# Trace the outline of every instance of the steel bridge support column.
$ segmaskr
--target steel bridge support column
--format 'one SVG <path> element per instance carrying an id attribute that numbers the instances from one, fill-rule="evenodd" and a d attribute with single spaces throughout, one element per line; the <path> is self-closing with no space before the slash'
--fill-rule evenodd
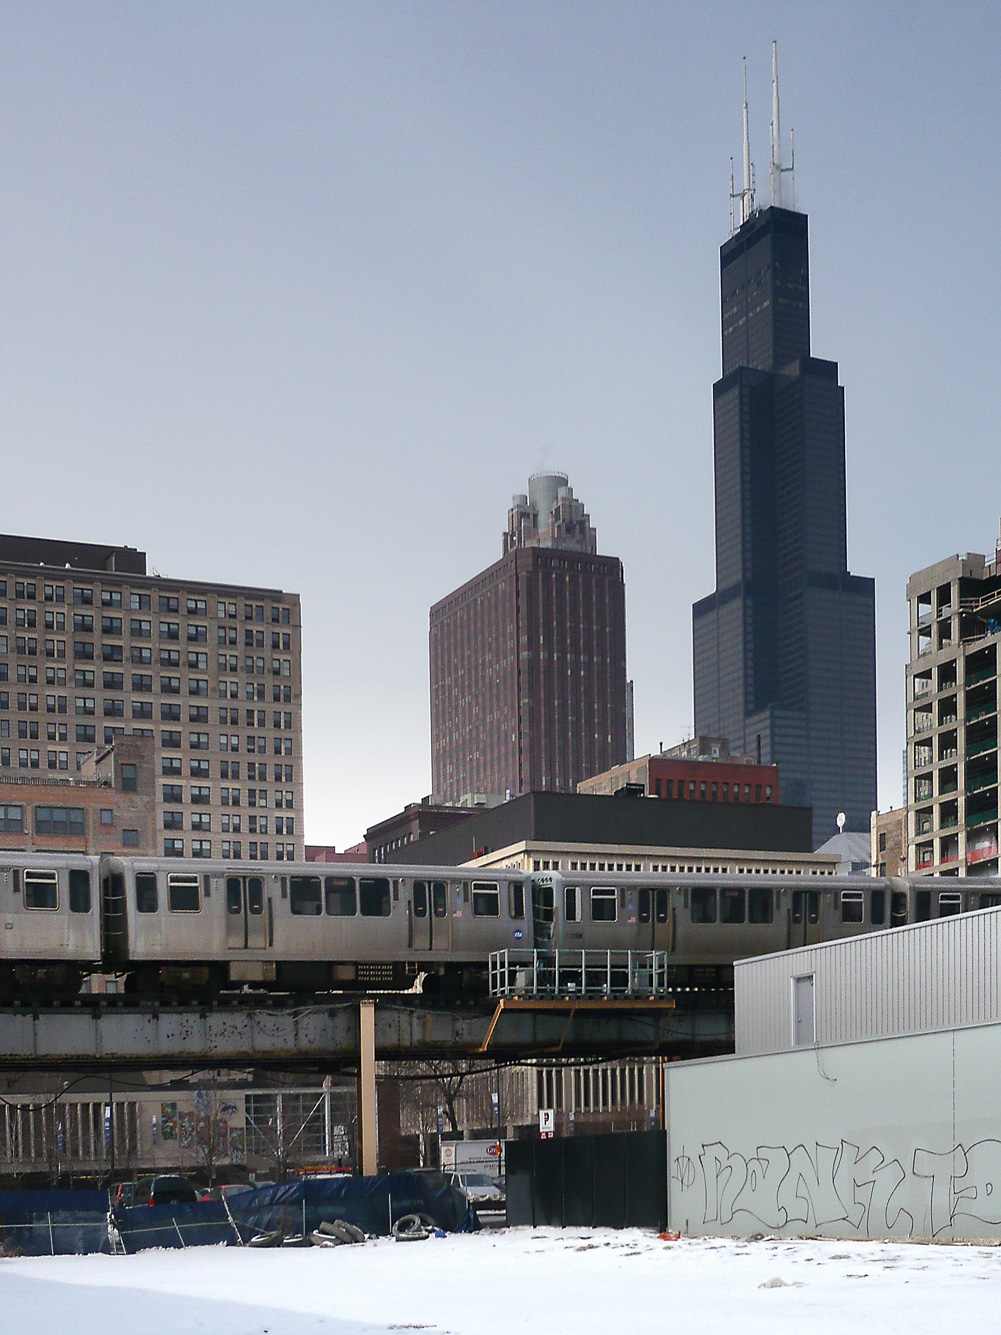
<path id="1" fill-rule="evenodd" d="M 363 999 L 359 1004 L 358 1124 L 361 1171 L 363 1176 L 375 1176 L 378 1170 L 377 1116 L 377 1099 L 375 1065 L 375 1000 Z"/>

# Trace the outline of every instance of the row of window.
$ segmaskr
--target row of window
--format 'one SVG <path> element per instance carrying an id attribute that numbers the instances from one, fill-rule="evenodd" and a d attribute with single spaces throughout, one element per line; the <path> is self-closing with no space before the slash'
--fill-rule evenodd
<path id="1" fill-rule="evenodd" d="M 268 842 L 249 841 L 246 861 L 271 861 L 270 846 Z M 224 859 L 244 859 L 242 842 L 225 840 L 221 842 L 219 856 Z M 192 839 L 190 857 L 197 858 L 209 858 L 213 857 L 211 840 Z M 163 843 L 164 855 L 170 857 L 185 857 L 184 839 L 178 838 L 166 838 Z M 295 845 L 275 842 L 273 855 L 274 861 L 295 861 Z"/>
<path id="2" fill-rule="evenodd" d="M 180 756 L 164 756 L 161 760 L 161 774 L 166 777 L 183 774 L 183 764 Z M 211 761 L 193 758 L 188 763 L 190 777 L 211 777 Z M 273 782 L 277 783 L 294 781 L 294 766 L 274 764 L 273 769 Z M 257 763 L 258 779 L 266 777 L 264 773 L 266 766 Z M 227 762 L 220 762 L 220 777 L 227 777 L 222 768 Z"/>
<path id="3" fill-rule="evenodd" d="M 210 832 L 212 828 L 211 812 L 192 812 L 189 817 L 191 831 Z M 248 815 L 247 819 L 246 832 L 250 834 L 269 834 L 269 816 Z M 168 810 L 163 813 L 163 830 L 184 830 L 184 812 L 180 810 Z M 224 833 L 243 833 L 242 816 L 223 813 L 220 818 L 220 830 Z M 273 817 L 273 834 L 285 836 L 295 836 L 295 817 Z"/>
<path id="4" fill-rule="evenodd" d="M 77 667 L 73 671 L 72 684 L 79 688 L 96 688 L 96 670 Z M 39 675 L 36 665 L 19 663 L 16 667 L 16 680 L 18 684 L 39 684 Z M 263 703 L 267 698 L 266 683 L 246 682 L 243 696 L 247 702 Z M 67 668 L 50 666 L 45 668 L 45 684 L 49 686 L 68 686 Z M 132 691 L 140 693 L 154 693 L 153 674 L 132 674 Z M 272 704 L 293 704 L 291 685 L 273 684 L 271 698 Z M 161 676 L 158 684 L 162 694 L 182 695 L 181 679 L 173 676 Z M 240 699 L 239 682 L 219 681 L 217 691 L 219 699 Z M 18 693 L 18 709 L 38 710 L 38 694 Z M 189 678 L 188 695 L 195 697 L 206 697 L 210 694 L 207 682 L 197 681 L 193 687 Z M 10 680 L 8 663 L 0 660 L 0 682 L 6 683 Z M 124 674 L 103 673 L 103 677 L 122 677 L 122 683 L 108 686 L 102 681 L 104 689 L 124 689 Z M 152 659 L 133 650 L 132 663 L 150 664 Z M 9 692 L 0 691 L 0 701 L 9 700 Z M 32 704 L 21 704 L 21 699 L 32 700 Z M 10 707 L 5 703 L 0 703 L 0 708 Z"/>
<path id="5" fill-rule="evenodd" d="M 242 805 L 243 789 L 224 786 L 219 789 L 219 802 L 223 807 Z M 162 799 L 165 804 L 184 804 L 184 786 L 179 784 L 163 784 L 162 789 Z M 294 790 L 274 789 L 273 794 L 273 804 L 276 809 L 294 810 Z M 269 803 L 268 789 L 247 789 L 247 805 L 254 807 L 267 807 Z M 190 790 L 193 804 L 206 805 L 211 804 L 211 788 L 200 785 L 193 785 Z M 233 776 L 239 778 L 239 767 L 237 762 L 232 762 Z M 256 766 L 261 778 L 266 778 L 263 766 Z M 293 833 L 290 828 L 285 832 Z"/>
<path id="6" fill-rule="evenodd" d="M 100 606 L 135 610 L 152 610 L 152 594 L 141 592 L 101 589 Z M 13 584 L 14 598 L 19 601 L 38 601 L 38 582 L 33 580 L 15 580 Z M 188 597 L 184 600 L 184 610 L 188 616 L 209 616 L 210 601 L 204 598 Z M 63 604 L 67 602 L 65 585 L 44 583 L 42 597 L 45 603 Z M 78 606 L 94 606 L 94 588 L 86 586 L 71 586 L 71 602 Z M 157 610 L 162 614 L 178 613 L 182 607 L 179 595 L 157 595 Z M 215 616 L 219 619 L 236 619 L 238 615 L 238 603 L 215 600 Z M 264 604 L 243 603 L 243 620 L 262 622 L 266 619 Z M 291 610 L 288 606 L 270 605 L 270 619 L 273 624 L 291 625 Z M 8 597 L 8 580 L 0 578 L 0 597 Z"/>

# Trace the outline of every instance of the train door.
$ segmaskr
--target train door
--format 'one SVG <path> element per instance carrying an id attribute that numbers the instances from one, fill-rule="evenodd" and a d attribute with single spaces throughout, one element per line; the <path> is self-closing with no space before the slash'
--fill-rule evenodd
<path id="1" fill-rule="evenodd" d="M 539 950 L 549 950 L 553 948 L 554 940 L 555 899 L 555 888 L 551 879 L 532 878 L 531 887 L 533 946 Z"/>
<path id="2" fill-rule="evenodd" d="M 816 944 L 823 939 L 823 925 L 821 921 L 821 896 L 819 890 L 794 890 L 791 897 L 792 901 L 790 910 L 791 924 L 791 945 L 795 946 Z"/>
<path id="3" fill-rule="evenodd" d="M 412 884 L 411 911 L 412 949 L 419 950 L 447 949 L 449 943 L 447 882 L 416 880 Z"/>
<path id="4" fill-rule="evenodd" d="M 638 920 L 640 927 L 638 939 L 638 949 L 673 949 L 673 943 L 670 939 L 670 890 L 665 887 L 650 888 L 641 887 L 638 892 Z"/>
<path id="5" fill-rule="evenodd" d="M 226 942 L 228 950 L 249 949 L 258 950 L 267 948 L 267 932 L 264 902 L 264 883 L 262 878 L 257 876 L 227 876 L 226 881 Z"/>

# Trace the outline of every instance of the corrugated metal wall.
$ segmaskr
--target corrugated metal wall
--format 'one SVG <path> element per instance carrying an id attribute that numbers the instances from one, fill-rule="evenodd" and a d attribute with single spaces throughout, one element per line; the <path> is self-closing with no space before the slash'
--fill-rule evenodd
<path id="1" fill-rule="evenodd" d="M 815 1043 L 830 1044 L 1001 1020 L 1001 909 L 989 909 L 740 962 L 735 965 L 735 1043 L 739 1056 L 794 1048 L 793 979 L 809 975 L 814 977 Z"/>
<path id="2" fill-rule="evenodd" d="M 691 1235 L 803 1234 L 850 1238 L 1001 1239 L 1001 1145 L 998 1112 L 1001 1102 L 1001 1025 L 992 1024 L 873 1041 L 752 1056 L 668 1064 L 665 1070 L 669 1165 L 669 1227 Z"/>

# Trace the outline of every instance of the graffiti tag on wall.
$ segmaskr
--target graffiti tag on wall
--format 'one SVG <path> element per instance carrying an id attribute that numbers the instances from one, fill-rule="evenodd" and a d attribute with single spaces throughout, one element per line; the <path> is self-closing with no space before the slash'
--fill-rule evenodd
<path id="1" fill-rule="evenodd" d="M 861 1151 L 860 1146 L 843 1139 L 836 1145 L 759 1146 L 747 1157 L 719 1141 L 703 1144 L 695 1162 L 684 1153 L 672 1160 L 672 1178 L 683 1200 L 694 1192 L 702 1192 L 703 1225 L 731 1225 L 738 1216 L 772 1232 L 798 1225 L 801 1232 L 835 1227 L 837 1232 L 869 1236 L 885 1234 L 935 1236 L 968 1220 L 984 1225 L 1001 1225 L 1001 1140 L 990 1139 L 940 1152 L 916 1147 L 906 1168 L 898 1158 L 889 1158 L 876 1145 Z"/>

